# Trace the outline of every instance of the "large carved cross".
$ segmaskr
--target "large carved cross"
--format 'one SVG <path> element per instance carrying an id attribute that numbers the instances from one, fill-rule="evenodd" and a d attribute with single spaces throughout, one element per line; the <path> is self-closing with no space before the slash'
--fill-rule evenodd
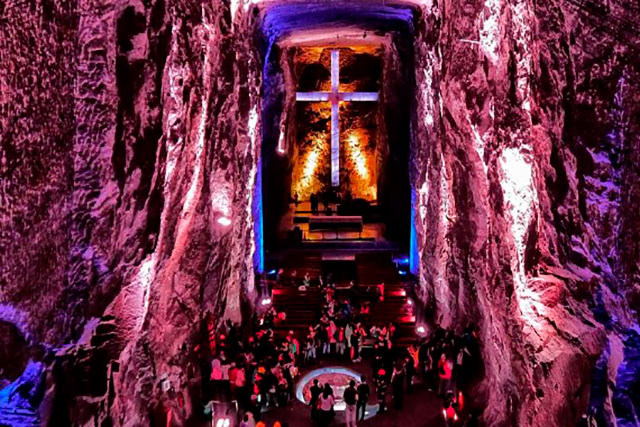
<path id="1" fill-rule="evenodd" d="M 339 105 L 340 101 L 378 101 L 378 92 L 339 92 L 339 50 L 331 50 L 331 92 L 296 92 L 296 101 L 320 102 L 325 101 L 331 102 L 331 182 L 334 187 L 339 186 L 340 156 L 340 146 L 339 139 L 340 135 L 339 122 Z"/>

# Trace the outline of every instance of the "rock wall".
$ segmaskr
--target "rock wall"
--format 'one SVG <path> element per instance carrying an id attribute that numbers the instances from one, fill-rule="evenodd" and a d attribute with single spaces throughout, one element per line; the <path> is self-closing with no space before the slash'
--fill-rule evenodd
<path id="1" fill-rule="evenodd" d="M 194 409 L 158 392 L 160 381 L 186 393 L 199 389 L 199 370 L 194 361 L 200 322 L 208 313 L 219 323 L 226 319 L 237 321 L 253 301 L 253 271 L 254 237 L 252 213 L 260 143 L 259 102 L 261 63 L 253 35 L 256 17 L 245 4 L 157 1 L 151 2 L 123 1 L 82 1 L 64 6 L 48 2 L 10 2 L 3 6 L 1 54 L 2 118 L 2 302 L 6 307 L 4 321 L 17 320 L 32 344 L 45 345 L 50 366 L 41 418 L 82 424 L 109 417 L 116 425 L 144 423 L 160 395 L 166 408 L 174 408 L 174 420 L 184 423 Z M 99 384 L 88 388 L 72 382 L 74 375 Z M 91 370 L 97 359 L 101 369 Z"/>
<path id="2" fill-rule="evenodd" d="M 257 34 L 269 2 L 86 0 L 63 2 L 10 0 L 0 6 L 0 197 L 0 320 L 32 356 L 22 376 L 4 390 L 22 389 L 28 398 L 0 399 L 0 405 L 26 408 L 43 422 L 84 424 L 109 420 L 115 425 L 145 425 L 155 412 L 170 413 L 176 425 L 184 425 L 194 412 L 200 379 L 196 353 L 199 325 L 208 314 L 218 323 L 250 311 L 253 299 L 253 260 L 260 227 L 254 227 L 252 212 L 260 212 L 254 189 L 260 187 L 262 43 Z M 486 374 L 473 396 L 486 425 L 572 425 L 589 407 L 602 425 L 638 423 L 638 328 L 639 196 L 640 124 L 638 37 L 634 24 L 638 7 L 624 0 L 601 2 L 581 0 L 473 0 L 464 3 L 429 0 L 407 6 L 413 8 L 415 95 L 412 122 L 412 176 L 421 297 L 432 319 L 459 330 L 473 320 L 480 332 Z M 406 20 L 405 10 L 386 6 L 368 10 L 365 3 L 352 6 L 385 31 L 386 19 Z M 275 29 L 279 11 L 265 26 Z M 317 5 L 316 20 L 325 9 Z"/>
<path id="3" fill-rule="evenodd" d="M 637 191 L 636 167 L 629 159 L 637 153 L 639 136 L 629 119 L 638 113 L 637 88 L 632 86 L 638 71 L 638 35 L 629 29 L 633 9 L 621 2 L 541 2 L 488 0 L 457 6 L 452 2 L 428 2 L 423 8 L 415 46 L 417 84 L 413 167 L 421 289 L 434 320 L 458 330 L 474 322 L 480 331 L 486 375 L 475 395 L 486 406 L 482 418 L 487 425 L 573 425 L 589 411 L 603 425 L 638 423 L 638 403 L 610 389 L 630 371 L 637 375 L 637 358 L 625 362 L 624 342 L 637 326 L 637 313 L 630 311 L 624 295 L 637 286 L 637 228 L 626 221 L 635 204 L 626 194 Z"/>
<path id="4" fill-rule="evenodd" d="M 75 17 L 73 5 L 54 5 L 50 3 L 8 2 L 1 7 L 0 29 L 4 35 L 0 39 L 0 180 L 0 298 L 2 305 L 0 317 L 4 320 L 19 319 L 20 328 L 36 340 L 45 339 L 59 344 L 68 325 L 64 315 L 56 313 L 56 307 L 64 297 L 71 262 L 69 258 L 71 243 L 69 238 L 73 156 L 74 118 L 73 114 L 74 96 L 73 82 L 75 58 L 67 53 L 73 50 L 75 39 Z M 29 316 L 37 310 L 39 316 Z"/>

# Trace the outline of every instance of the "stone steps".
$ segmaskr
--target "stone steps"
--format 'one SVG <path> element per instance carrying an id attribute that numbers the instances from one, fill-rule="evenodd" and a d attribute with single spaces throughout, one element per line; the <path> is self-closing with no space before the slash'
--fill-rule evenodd
<path id="1" fill-rule="evenodd" d="M 352 289 L 337 287 L 336 292 L 337 297 L 356 294 L 356 300 L 371 302 L 371 310 L 365 323 L 382 325 L 393 322 L 396 326 L 394 340 L 396 345 L 405 346 L 415 341 L 415 318 L 411 307 L 407 303 L 407 293 L 389 253 L 369 253 L 355 256 L 356 270 L 356 280 L 359 285 Z M 314 286 L 302 291 L 285 278 L 284 285 L 277 286 L 273 289 L 272 300 L 276 310 L 286 312 L 287 316 L 284 322 L 277 324 L 274 329 L 281 334 L 286 334 L 290 329 L 302 340 L 306 335 L 309 325 L 316 322 L 321 312 L 324 300 L 324 291 Z M 287 267 L 290 271 L 317 271 L 320 267 L 320 257 L 302 255 L 289 260 Z M 385 282 L 383 302 L 379 300 L 377 284 Z M 296 266 L 297 261 L 303 266 Z"/>

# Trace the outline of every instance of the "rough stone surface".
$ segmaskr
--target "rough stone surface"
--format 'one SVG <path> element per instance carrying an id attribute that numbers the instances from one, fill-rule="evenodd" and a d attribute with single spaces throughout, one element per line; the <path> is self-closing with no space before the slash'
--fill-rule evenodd
<path id="1" fill-rule="evenodd" d="M 368 29 L 412 31 L 415 86 L 412 114 L 411 179 L 421 297 L 431 320 L 459 330 L 472 320 L 479 329 L 486 374 L 473 399 L 486 425 L 572 425 L 589 410 L 602 425 L 635 425 L 639 422 L 638 299 L 640 248 L 640 37 L 637 32 L 638 4 L 625 0 L 514 0 L 424 1 L 396 6 L 361 2 L 339 7 L 323 2 L 77 0 L 73 2 L 7 0 L 0 9 L 0 321 L 13 324 L 35 352 L 20 377 L 0 391 L 0 416 L 20 417 L 25 426 L 48 419 L 54 425 L 110 422 L 114 425 L 148 425 L 151 408 L 170 408 L 176 425 L 186 425 L 196 408 L 200 374 L 194 352 L 202 318 L 238 320 L 253 304 L 254 228 L 261 134 L 263 60 L 273 41 L 299 27 L 344 26 L 345 22 Z M 310 18 L 281 20 L 296 8 Z"/>
<path id="2" fill-rule="evenodd" d="M 489 425 L 573 425 L 586 410 L 590 398 L 596 419 L 603 424 L 612 424 L 616 416 L 630 425 L 638 422 L 638 406 L 623 413 L 615 410 L 617 398 L 608 385 L 595 383 L 594 364 L 597 360 L 608 373 L 599 381 L 615 384 L 623 378 L 622 338 L 637 321 L 637 314 L 629 310 L 624 295 L 637 281 L 637 224 L 627 216 L 637 210 L 631 193 L 637 191 L 637 166 L 630 159 L 637 154 L 639 137 L 631 117 L 638 117 L 637 62 L 638 35 L 630 27 L 635 8 L 628 2 L 542 2 L 486 0 L 455 7 L 450 1 L 425 7 L 419 32 L 432 44 L 416 42 L 417 101 L 414 168 L 418 221 L 418 245 L 421 255 L 420 276 L 427 305 L 433 309 L 434 319 L 458 329 L 473 320 L 481 331 L 486 377 L 478 391 L 484 398 L 483 420 Z"/>

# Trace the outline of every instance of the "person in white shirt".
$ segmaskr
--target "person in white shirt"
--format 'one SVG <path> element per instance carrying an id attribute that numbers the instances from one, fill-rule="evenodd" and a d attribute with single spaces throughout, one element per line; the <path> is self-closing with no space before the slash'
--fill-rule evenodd
<path id="1" fill-rule="evenodd" d="M 333 407 L 335 403 L 335 398 L 331 395 L 327 389 L 325 389 L 318 399 L 319 411 L 319 426 L 328 426 L 333 416 Z"/>

